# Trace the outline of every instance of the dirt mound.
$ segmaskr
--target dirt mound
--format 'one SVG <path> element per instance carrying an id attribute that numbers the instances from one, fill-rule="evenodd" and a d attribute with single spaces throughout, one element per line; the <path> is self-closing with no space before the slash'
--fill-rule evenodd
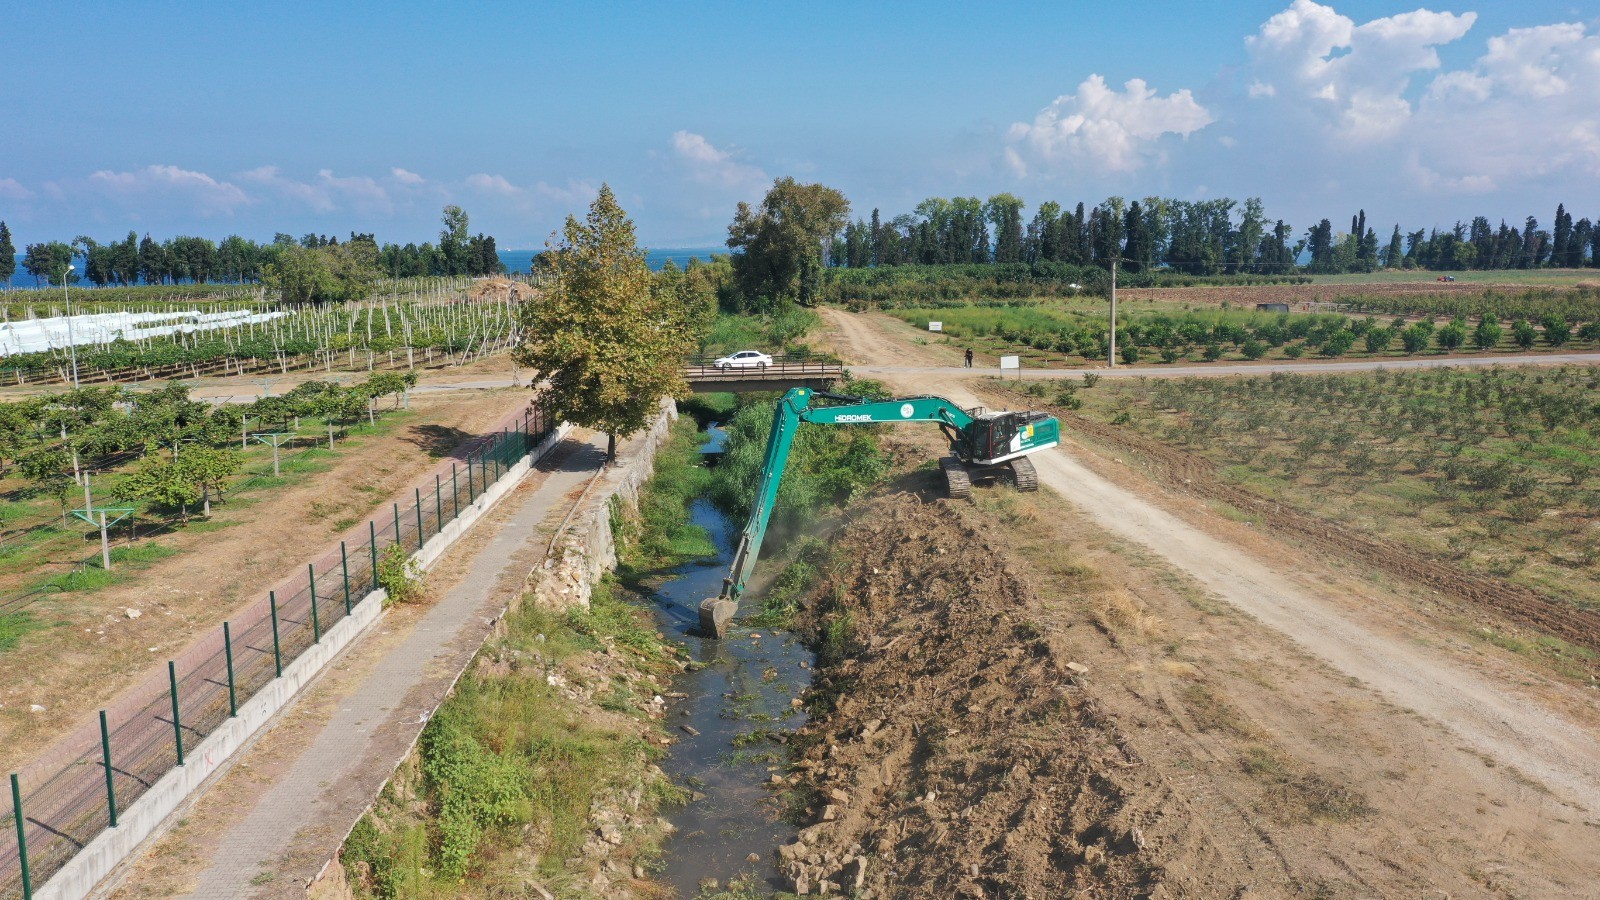
<path id="1" fill-rule="evenodd" d="M 1185 859 L 1183 880 L 1220 885 L 1236 883 L 1226 872 L 1209 871 L 1219 859 L 1188 821 L 1186 805 L 1143 767 L 1117 727 L 1100 709 L 1066 641 L 1037 623 L 1040 601 L 994 545 L 952 508 L 901 494 L 867 504 L 832 542 L 839 565 L 820 585 L 812 614 L 824 649 L 810 696 L 815 717 L 799 734 L 795 776 L 811 801 L 806 812 L 818 823 L 801 831 L 802 842 L 780 848 L 780 861 L 800 892 L 828 886 L 873 897 L 1123 897 L 1167 895 L 1165 862 Z"/>
<path id="2" fill-rule="evenodd" d="M 532 288 L 527 284 L 507 279 L 493 277 L 476 280 L 469 291 L 468 296 L 472 302 L 503 302 L 526 299 L 531 295 Z"/>

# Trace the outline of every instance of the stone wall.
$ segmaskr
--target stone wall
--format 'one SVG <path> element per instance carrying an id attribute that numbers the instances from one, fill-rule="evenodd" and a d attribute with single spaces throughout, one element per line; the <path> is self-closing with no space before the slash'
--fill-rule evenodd
<path id="1" fill-rule="evenodd" d="M 578 505 L 546 561 L 542 572 L 536 573 L 529 586 L 536 601 L 559 609 L 575 604 L 587 608 L 594 585 L 604 574 L 614 568 L 617 560 L 612 518 L 621 506 L 624 515 L 637 514 L 640 492 L 653 473 L 656 453 L 667 439 L 671 427 L 678 417 L 675 403 L 670 399 L 663 402 L 662 411 L 641 440 L 629 447 L 598 481 Z"/>

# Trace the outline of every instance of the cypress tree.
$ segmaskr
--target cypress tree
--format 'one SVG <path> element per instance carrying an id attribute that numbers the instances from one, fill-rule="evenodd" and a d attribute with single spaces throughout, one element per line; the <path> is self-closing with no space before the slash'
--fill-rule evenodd
<path id="1" fill-rule="evenodd" d="M 0 221 L 0 277 L 4 277 L 8 289 L 16 268 L 16 250 L 10 230 L 4 221 Z"/>

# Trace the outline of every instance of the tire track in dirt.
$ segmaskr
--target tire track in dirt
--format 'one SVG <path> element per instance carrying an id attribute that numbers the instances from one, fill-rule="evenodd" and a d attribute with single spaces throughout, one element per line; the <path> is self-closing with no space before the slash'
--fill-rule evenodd
<path id="1" fill-rule="evenodd" d="M 1052 409 L 1069 431 L 1088 436 L 1142 459 L 1146 471 L 1164 484 L 1205 499 L 1218 501 L 1258 516 L 1268 527 L 1307 541 L 1311 549 L 1336 558 L 1360 559 L 1364 565 L 1490 609 L 1518 624 L 1552 634 L 1575 645 L 1600 652 L 1600 612 L 1575 609 L 1562 601 L 1522 586 L 1461 571 L 1450 565 L 1328 519 L 1318 518 L 1222 480 L 1210 462 L 1116 425 L 1100 422 L 1069 411 Z M 1591 673 L 1600 674 L 1600 662 L 1589 666 Z"/>
<path id="2" fill-rule="evenodd" d="M 1537 779 L 1566 802 L 1588 810 L 1600 809 L 1600 751 L 1591 735 L 1566 718 L 1409 639 L 1410 635 L 1390 634 L 1358 618 L 1341 599 L 1327 595 L 1303 572 L 1284 572 L 1236 546 L 1212 536 L 1091 470 L 1064 449 L 1032 456 L 1043 484 L 1087 513 L 1111 533 L 1149 549 L 1226 602 L 1287 637 L 1348 676 L 1355 677 L 1394 702 L 1435 721 L 1482 754 Z M 910 351 L 863 319 L 831 310 L 827 319 L 848 359 Z M 984 405 L 959 377 L 918 375 L 914 381 L 898 381 L 898 389 L 936 392 L 962 405 Z"/>
<path id="3" fill-rule="evenodd" d="M 1060 632 L 1040 626 L 1043 606 L 1025 576 L 1011 568 L 1006 551 L 957 508 L 896 493 L 861 508 L 831 544 L 839 564 L 818 588 L 812 626 L 834 635 L 809 695 L 819 714 L 796 735 L 796 775 L 814 799 L 808 810 L 818 823 L 803 830 L 799 842 L 780 849 L 780 860 L 800 894 L 823 885 L 874 896 L 1002 897 L 1006 898 L 1208 896 L 1231 894 L 1260 876 L 1217 842 L 1204 815 L 1164 778 L 1150 770 L 1072 664 L 1072 647 Z M 1260 854 L 1251 863 L 1273 867 L 1271 854 Z"/>

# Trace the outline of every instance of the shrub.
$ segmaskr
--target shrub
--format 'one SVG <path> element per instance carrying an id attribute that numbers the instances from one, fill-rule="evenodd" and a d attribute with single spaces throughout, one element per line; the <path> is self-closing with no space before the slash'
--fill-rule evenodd
<path id="1" fill-rule="evenodd" d="M 419 563 L 410 557 L 403 547 L 397 544 L 391 544 L 378 555 L 377 580 L 379 586 L 386 591 L 388 603 L 410 603 L 422 600 L 426 594 L 426 577 Z"/>
<path id="2" fill-rule="evenodd" d="M 1405 329 L 1401 334 L 1402 344 L 1406 353 L 1413 354 L 1426 349 L 1431 338 L 1433 329 L 1421 323 L 1416 323 Z"/>
<path id="3" fill-rule="evenodd" d="M 1204 348 L 1203 357 L 1207 361 L 1213 362 L 1221 359 L 1224 353 L 1222 346 L 1216 343 L 1211 343 Z"/>
<path id="4" fill-rule="evenodd" d="M 1284 356 L 1290 359 L 1299 359 L 1305 353 L 1305 344 L 1289 344 L 1284 347 Z"/>
<path id="5" fill-rule="evenodd" d="M 1391 329 L 1386 327 L 1369 327 L 1363 336 L 1366 348 L 1369 353 L 1377 353 L 1385 351 L 1393 341 L 1395 332 Z"/>
<path id="6" fill-rule="evenodd" d="M 1125 345 L 1120 349 L 1119 354 L 1123 362 L 1130 365 L 1137 363 L 1140 358 L 1140 351 L 1137 345 L 1129 343 Z"/>
<path id="7" fill-rule="evenodd" d="M 1572 333 L 1571 327 L 1565 318 L 1558 315 L 1546 316 L 1542 321 L 1545 339 L 1553 347 L 1559 347 L 1568 342 Z"/>
<path id="8" fill-rule="evenodd" d="M 1269 345 L 1264 341 L 1257 339 L 1251 339 L 1244 342 L 1241 347 L 1241 351 L 1246 358 L 1250 360 L 1257 360 L 1263 357 L 1269 349 Z"/>
<path id="9" fill-rule="evenodd" d="M 1512 324 L 1512 338 L 1520 348 L 1525 350 L 1531 349 L 1538 337 L 1538 331 L 1529 323 L 1525 320 L 1519 319 Z"/>
<path id="10" fill-rule="evenodd" d="M 1436 331 L 1435 339 L 1439 347 L 1447 351 L 1454 351 L 1465 343 L 1467 336 L 1467 330 L 1464 322 L 1457 320 Z"/>
<path id="11" fill-rule="evenodd" d="M 1480 320 L 1473 333 L 1473 341 L 1479 350 L 1488 350 L 1497 346 L 1503 337 L 1503 330 L 1496 321 L 1488 316 Z"/>

